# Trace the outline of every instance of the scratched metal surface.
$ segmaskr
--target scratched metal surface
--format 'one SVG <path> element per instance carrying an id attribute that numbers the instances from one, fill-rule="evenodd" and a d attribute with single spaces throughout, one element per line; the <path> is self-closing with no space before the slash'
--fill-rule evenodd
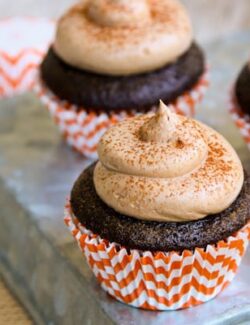
<path id="1" fill-rule="evenodd" d="M 212 301 L 201 306 L 194 308 L 176 312 L 150 312 L 138 310 L 119 303 L 108 297 L 99 287 L 80 254 L 76 245 L 63 224 L 62 220 L 64 200 L 78 174 L 90 163 L 63 144 L 57 131 L 44 108 L 39 103 L 35 96 L 28 94 L 21 97 L 0 101 L 0 177 L 6 189 L 12 193 L 23 209 L 27 210 L 34 225 L 43 235 L 43 240 L 48 242 L 51 249 L 67 261 L 66 266 L 75 270 L 73 275 L 77 280 L 77 287 L 71 287 L 70 292 L 66 290 L 67 286 L 66 280 L 64 288 L 57 288 L 57 294 L 54 298 L 55 302 L 55 310 L 52 322 L 58 322 L 62 324 L 69 310 L 73 310 L 72 317 L 78 315 L 80 321 L 81 309 L 74 301 L 75 297 L 74 292 L 78 292 L 77 300 L 81 299 L 79 287 L 90 292 L 89 305 L 93 295 L 95 304 L 99 305 L 112 324 L 140 324 L 151 325 L 172 324 L 176 325 L 191 324 L 245 324 L 250 323 L 250 283 L 249 279 L 250 261 L 250 249 L 248 252 L 233 283 L 220 295 Z M 227 96 L 230 86 L 242 65 L 247 59 L 250 41 L 250 32 L 244 32 L 210 44 L 206 48 L 210 66 L 211 76 L 211 86 L 204 102 L 200 105 L 197 117 L 215 128 L 225 135 L 238 151 L 246 169 L 250 172 L 250 153 L 227 113 Z M 46 277 L 47 268 L 52 268 L 59 279 L 67 271 L 60 269 L 58 263 L 43 267 L 43 273 L 37 276 L 39 281 L 30 281 L 24 284 L 37 294 L 38 303 L 45 307 L 49 296 L 38 296 L 39 290 L 43 290 L 43 286 L 53 286 Z M 19 264 L 20 270 L 15 270 L 17 273 L 27 266 Z M 21 235 L 23 229 L 17 229 L 17 236 Z M 94 313 L 91 319 L 87 322 L 93 325 Z M 54 292 L 48 290 L 47 295 L 53 295 Z M 12 256 L 16 253 L 13 247 Z M 11 218 L 5 222 L 13 222 Z M 74 279 L 68 279 L 72 284 Z M 34 259 L 31 253 L 30 260 Z"/>

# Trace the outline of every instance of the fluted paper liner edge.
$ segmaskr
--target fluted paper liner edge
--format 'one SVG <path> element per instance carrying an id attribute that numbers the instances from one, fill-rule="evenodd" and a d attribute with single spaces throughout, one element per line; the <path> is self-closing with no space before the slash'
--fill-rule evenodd
<path id="1" fill-rule="evenodd" d="M 250 235 L 250 223 L 226 240 L 218 242 L 217 245 L 208 245 L 205 249 L 197 248 L 193 251 L 186 250 L 181 253 L 173 252 L 155 252 L 134 250 L 129 250 L 115 243 L 111 243 L 94 234 L 83 226 L 72 213 L 68 200 L 65 207 L 65 223 L 76 240 L 80 249 L 84 254 L 90 267 L 104 290 L 119 301 L 140 308 L 152 310 L 175 310 L 194 306 L 208 301 L 217 295 L 231 282 L 246 251 Z"/>

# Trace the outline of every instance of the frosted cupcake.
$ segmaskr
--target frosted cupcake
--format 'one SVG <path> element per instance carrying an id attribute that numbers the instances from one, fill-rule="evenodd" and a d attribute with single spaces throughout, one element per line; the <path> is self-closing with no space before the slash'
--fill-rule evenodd
<path id="1" fill-rule="evenodd" d="M 244 172 L 239 158 L 229 143 L 214 130 L 195 120 L 173 114 L 162 102 L 159 111 L 155 114 L 142 115 L 119 123 L 106 132 L 98 145 L 99 161 L 83 172 L 75 183 L 65 210 L 65 222 L 84 253 L 90 266 L 103 289 L 118 300 L 136 307 L 154 310 L 170 310 L 190 307 L 210 300 L 223 290 L 232 280 L 248 245 L 250 209 L 250 179 Z"/>
<path id="2" fill-rule="evenodd" d="M 247 144 L 250 150 L 250 60 L 243 68 L 240 73 L 236 81 L 235 87 L 232 94 L 230 112 L 234 120 L 236 125 L 239 129 L 244 139 Z"/>
<path id="3" fill-rule="evenodd" d="M 93 0 L 75 5 L 59 20 L 54 43 L 47 54 L 41 66 L 41 78 L 43 82 L 37 90 L 41 98 L 48 106 L 50 111 L 70 144 L 87 156 L 96 156 L 96 146 L 101 136 L 108 127 L 128 116 L 153 110 L 160 97 L 180 114 L 193 115 L 195 105 L 202 97 L 207 85 L 203 52 L 198 45 L 194 42 L 191 23 L 185 8 L 176 0 L 139 0 L 131 2 L 123 0 Z"/>

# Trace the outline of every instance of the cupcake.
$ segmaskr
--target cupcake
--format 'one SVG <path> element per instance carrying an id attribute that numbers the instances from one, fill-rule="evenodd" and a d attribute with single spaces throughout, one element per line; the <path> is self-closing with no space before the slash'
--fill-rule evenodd
<path id="1" fill-rule="evenodd" d="M 237 79 L 232 95 L 231 99 L 230 112 L 234 121 L 236 125 L 239 129 L 244 139 L 247 144 L 250 150 L 250 60 L 243 68 L 240 73 Z"/>
<path id="2" fill-rule="evenodd" d="M 250 209 L 250 179 L 243 170 L 240 160 L 231 145 L 218 133 L 200 122 L 172 113 L 162 102 L 157 113 L 137 116 L 118 123 L 107 131 L 100 140 L 98 147 L 99 161 L 91 166 L 82 173 L 75 183 L 65 209 L 65 222 L 85 256 L 89 265 L 104 290 L 120 301 L 136 307 L 153 310 L 173 310 L 192 306 L 211 300 L 230 283 L 235 274 L 248 245 Z"/>
<path id="3" fill-rule="evenodd" d="M 54 23 L 48 19 L 33 17 L 13 17 L 0 20 L 0 26 L 1 30 L 0 37 L 0 97 L 11 96 L 31 90 L 34 84 L 37 69 L 47 51 L 53 36 L 54 28 Z"/>
<path id="4" fill-rule="evenodd" d="M 36 89 L 42 101 L 46 104 L 69 143 L 86 156 L 97 157 L 96 150 L 97 144 L 101 136 L 108 127 L 121 120 L 139 113 L 152 111 L 160 98 L 170 105 L 178 113 L 186 115 L 194 115 L 194 105 L 202 98 L 207 85 L 206 72 L 203 52 L 199 46 L 194 42 L 191 23 L 184 7 L 177 0 L 140 0 L 134 1 L 118 0 L 89 0 L 75 5 L 59 20 L 55 40 L 43 61 L 40 71 L 40 81 Z"/>

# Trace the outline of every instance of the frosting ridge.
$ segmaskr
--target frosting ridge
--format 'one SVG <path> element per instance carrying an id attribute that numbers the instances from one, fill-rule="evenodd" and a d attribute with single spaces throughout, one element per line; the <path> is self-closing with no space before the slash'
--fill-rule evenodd
<path id="1" fill-rule="evenodd" d="M 242 187 L 244 177 L 242 165 L 236 153 L 229 143 L 217 132 L 197 121 L 171 113 L 161 102 L 159 113 L 140 116 L 124 121 L 109 129 L 102 138 L 98 147 L 98 152 L 100 160 L 97 164 L 94 173 L 94 182 L 97 193 L 104 202 L 119 212 L 129 216 L 145 220 L 168 221 L 189 221 L 199 219 L 211 214 L 219 213 L 228 207 L 237 197 Z"/>
<path id="2" fill-rule="evenodd" d="M 116 0 L 87 0 L 72 7 L 58 22 L 56 37 L 54 44 L 54 49 L 58 56 L 67 63 L 78 68 L 108 75 L 127 75 L 146 72 L 154 70 L 174 61 L 185 52 L 191 45 L 193 36 L 191 23 L 185 9 L 179 1 L 175 0 L 140 0 L 136 1 Z"/>

